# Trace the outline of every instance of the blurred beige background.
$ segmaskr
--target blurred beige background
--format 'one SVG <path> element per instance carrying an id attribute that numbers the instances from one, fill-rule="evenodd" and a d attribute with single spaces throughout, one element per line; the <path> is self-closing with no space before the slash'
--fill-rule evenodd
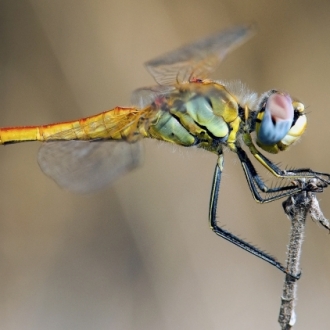
<path id="1" fill-rule="evenodd" d="M 61 190 L 39 170 L 36 160 L 38 142 L 0 147 L 0 328 L 5 330 L 24 329 L 191 329 L 278 329 L 277 319 L 284 275 L 274 268 L 219 238 L 209 230 L 207 221 L 209 193 L 216 157 L 205 152 L 181 149 L 151 141 L 145 141 L 146 156 L 144 166 L 120 179 L 111 187 L 92 195 L 80 196 Z M 0 82 L 1 126 L 32 125 L 73 119 L 94 114 L 118 105 L 129 105 L 130 91 L 154 83 L 142 65 L 145 61 L 185 43 L 235 24 L 255 22 L 259 32 L 252 40 L 228 57 L 214 77 L 224 80 L 240 79 L 252 89 L 260 93 L 272 88 L 282 89 L 301 99 L 308 107 L 308 129 L 302 141 L 288 152 L 271 158 L 286 165 L 330 171 L 329 131 L 330 45 L 330 1 L 274 1 L 154 0 L 92 1 L 64 0 L 49 1 L 37 0 L 4 0 L 0 2 L 1 77 Z M 284 261 L 290 223 L 282 213 L 281 202 L 260 206 L 253 201 L 237 159 L 227 153 L 225 171 L 220 194 L 219 219 L 229 229 L 273 254 Z M 327 232 L 308 219 L 302 259 L 303 276 L 299 283 L 296 329 L 328 329 L 330 296 L 330 238 Z M 324 213 L 330 218 L 330 190 L 319 196 Z M 262 170 L 264 177 L 271 178 Z"/>

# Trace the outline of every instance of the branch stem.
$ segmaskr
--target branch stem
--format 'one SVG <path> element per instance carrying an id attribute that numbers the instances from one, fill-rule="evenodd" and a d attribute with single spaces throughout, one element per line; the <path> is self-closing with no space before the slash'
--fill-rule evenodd
<path id="1" fill-rule="evenodd" d="M 306 181 L 305 179 L 301 179 L 297 182 L 307 189 L 297 194 L 292 196 L 283 202 L 283 207 L 286 214 L 289 218 L 291 223 L 291 227 L 290 236 L 287 253 L 287 267 L 288 273 L 299 276 L 300 272 L 300 260 L 304 236 L 306 216 L 309 212 L 314 221 L 319 223 L 328 230 L 330 230 L 329 221 L 325 219 L 315 195 L 315 192 L 322 192 L 323 184 L 317 179 L 313 179 Z M 294 326 L 296 319 L 295 309 L 297 286 L 297 280 L 290 275 L 286 275 L 284 283 L 279 316 L 278 321 L 282 330 L 290 330 Z"/>

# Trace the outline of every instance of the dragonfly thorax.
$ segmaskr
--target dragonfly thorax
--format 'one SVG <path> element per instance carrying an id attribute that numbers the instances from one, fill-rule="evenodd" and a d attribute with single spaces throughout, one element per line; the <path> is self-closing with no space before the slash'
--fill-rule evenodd
<path id="1" fill-rule="evenodd" d="M 149 129 L 150 135 L 159 139 L 185 146 L 190 146 L 194 145 L 217 153 L 223 144 L 230 145 L 235 143 L 237 134 L 241 120 L 239 116 L 239 106 L 235 97 L 222 84 L 207 80 L 202 81 L 194 81 L 189 83 L 177 85 L 169 94 L 157 96 L 151 105 L 158 113 L 158 119 Z"/>

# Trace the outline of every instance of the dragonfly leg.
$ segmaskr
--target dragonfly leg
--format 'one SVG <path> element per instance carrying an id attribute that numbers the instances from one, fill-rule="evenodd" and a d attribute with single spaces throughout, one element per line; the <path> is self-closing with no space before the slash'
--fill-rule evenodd
<path id="1" fill-rule="evenodd" d="M 304 168 L 288 170 L 282 170 L 266 157 L 257 149 L 253 143 L 250 135 L 245 133 L 244 140 L 245 144 L 247 145 L 250 151 L 259 163 L 263 165 L 269 171 L 275 176 L 281 178 L 314 178 L 318 179 L 326 184 L 330 184 L 330 173 L 316 172 L 309 168 Z"/>
<path id="2" fill-rule="evenodd" d="M 274 266 L 286 274 L 292 277 L 293 281 L 299 279 L 300 273 L 296 276 L 292 274 L 288 273 L 288 271 L 277 259 L 252 245 L 253 244 L 248 243 L 226 230 L 218 226 L 216 218 L 219 190 L 220 188 L 221 176 L 223 169 L 223 163 L 224 159 L 222 154 L 220 154 L 218 160 L 215 170 L 213 180 L 210 200 L 209 211 L 209 223 L 212 230 L 219 236 L 236 245 L 246 251 L 258 257 Z"/>
<path id="3" fill-rule="evenodd" d="M 244 150 L 239 147 L 238 146 L 236 151 L 239 158 L 245 174 L 250 190 L 252 193 L 253 197 L 257 202 L 261 203 L 265 203 L 270 202 L 300 192 L 304 189 L 300 186 L 292 184 L 271 188 L 266 185 L 257 173 L 251 161 L 248 157 Z M 258 188 L 262 193 L 272 194 L 276 194 L 269 197 L 264 198 L 259 193 Z"/>
<path id="4" fill-rule="evenodd" d="M 261 153 L 259 152 L 257 156 L 259 157 L 257 157 L 254 155 L 259 162 L 265 166 L 264 164 L 266 164 L 266 168 L 270 168 L 272 173 L 276 176 L 278 177 L 285 178 L 316 178 L 322 181 L 327 184 L 330 184 L 330 174 L 326 173 L 313 171 L 312 169 L 308 168 L 293 169 L 288 171 L 282 170 Z"/>

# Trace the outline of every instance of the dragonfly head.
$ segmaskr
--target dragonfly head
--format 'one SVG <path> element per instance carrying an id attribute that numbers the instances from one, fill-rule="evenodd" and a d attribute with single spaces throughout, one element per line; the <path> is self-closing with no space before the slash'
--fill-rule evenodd
<path id="1" fill-rule="evenodd" d="M 256 127 L 257 145 L 267 152 L 274 153 L 285 150 L 292 144 L 298 140 L 305 130 L 307 122 L 306 116 L 304 113 L 304 105 L 298 101 L 292 100 L 289 95 L 275 90 L 271 90 L 262 97 L 259 106 L 259 110 L 256 117 Z"/>

